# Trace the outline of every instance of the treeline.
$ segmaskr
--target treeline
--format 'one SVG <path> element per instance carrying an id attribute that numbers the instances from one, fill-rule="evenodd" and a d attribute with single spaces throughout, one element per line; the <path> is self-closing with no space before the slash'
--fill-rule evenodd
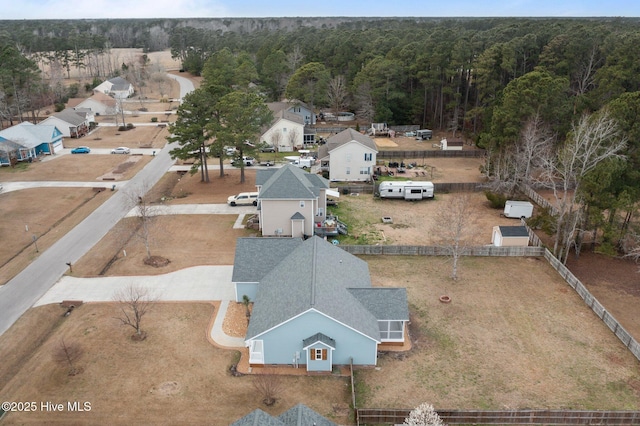
<path id="1" fill-rule="evenodd" d="M 497 191 L 511 193 L 521 184 L 546 185 L 564 204 L 564 210 L 546 224 L 557 236 L 554 252 L 565 261 L 569 250 L 588 238 L 614 251 L 624 246 L 629 236 L 640 235 L 631 228 L 640 194 L 640 96 L 640 30 L 637 19 L 528 19 L 506 18 L 484 19 L 283 18 L 275 19 L 109 20 L 101 21 L 0 21 L 0 40 L 10 40 L 9 51 L 42 61 L 38 52 L 48 52 L 44 60 L 60 64 L 56 68 L 87 67 L 86 58 L 96 57 L 94 69 L 97 74 L 122 72 L 118 67 L 103 67 L 99 56 L 113 47 L 140 47 L 147 51 L 170 48 L 173 56 L 180 59 L 184 69 L 198 75 L 214 68 L 211 58 L 225 58 L 225 81 L 242 80 L 241 87 L 251 87 L 269 100 L 300 99 L 315 108 L 356 112 L 364 121 L 410 124 L 464 135 L 489 152 L 484 170 Z M 28 97 L 19 93 L 25 86 L 21 74 L 10 74 L 23 66 L 22 60 L 11 55 L 12 71 L 0 62 L 0 81 L 5 99 L 13 100 L 12 109 L 22 108 Z M 563 194 L 572 190 L 570 202 Z"/>

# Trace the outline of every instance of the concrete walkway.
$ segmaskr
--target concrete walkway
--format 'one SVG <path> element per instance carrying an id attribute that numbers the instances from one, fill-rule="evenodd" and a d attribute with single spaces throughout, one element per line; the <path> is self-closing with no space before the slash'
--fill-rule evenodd
<path id="1" fill-rule="evenodd" d="M 148 290 L 149 297 L 162 301 L 178 301 L 182 302 L 199 301 L 221 301 L 220 307 L 215 314 L 215 319 L 210 332 L 212 340 L 221 347 L 241 348 L 245 346 L 243 338 L 227 336 L 221 328 L 230 302 L 235 300 L 235 289 L 231 279 L 233 266 L 197 266 L 161 275 L 147 276 L 131 276 L 80 278 L 65 275 L 45 293 L 34 305 L 58 304 L 65 300 L 80 300 L 84 302 L 112 302 L 116 294 L 132 284 L 139 286 Z"/>

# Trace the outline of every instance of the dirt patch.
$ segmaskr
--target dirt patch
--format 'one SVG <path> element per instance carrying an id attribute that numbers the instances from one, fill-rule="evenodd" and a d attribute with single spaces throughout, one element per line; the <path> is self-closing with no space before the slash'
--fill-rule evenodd
<path id="1" fill-rule="evenodd" d="M 245 338 L 248 324 L 248 320 L 246 314 L 246 308 L 242 303 L 230 302 L 228 306 L 227 313 L 223 322 L 223 331 L 227 334 L 234 337 L 240 337 Z M 251 305 L 250 307 L 250 313 L 251 311 Z"/>

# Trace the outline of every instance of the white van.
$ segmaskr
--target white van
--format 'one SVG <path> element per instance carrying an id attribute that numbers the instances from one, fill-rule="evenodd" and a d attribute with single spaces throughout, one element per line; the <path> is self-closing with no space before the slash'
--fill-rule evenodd
<path id="1" fill-rule="evenodd" d="M 251 205 L 257 206 L 258 192 L 243 192 L 233 196 L 228 197 L 228 201 L 227 202 L 230 206 Z"/>

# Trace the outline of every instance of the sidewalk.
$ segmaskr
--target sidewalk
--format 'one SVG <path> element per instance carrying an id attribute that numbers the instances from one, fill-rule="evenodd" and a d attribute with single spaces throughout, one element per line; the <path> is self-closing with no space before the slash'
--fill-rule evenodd
<path id="1" fill-rule="evenodd" d="M 235 289 L 231 279 L 233 266 L 197 266 L 166 274 L 151 276 L 129 276 L 80 278 L 69 276 L 64 276 L 37 301 L 33 306 L 40 306 L 48 304 L 58 304 L 65 300 L 80 300 L 84 302 L 113 302 L 114 295 L 128 286 L 134 284 L 148 290 L 150 297 L 163 301 L 221 301 L 219 309 L 215 313 L 215 317 L 210 333 L 212 341 L 221 347 L 238 348 L 244 347 L 244 339 L 226 335 L 222 328 L 229 302 L 235 300 Z"/>

